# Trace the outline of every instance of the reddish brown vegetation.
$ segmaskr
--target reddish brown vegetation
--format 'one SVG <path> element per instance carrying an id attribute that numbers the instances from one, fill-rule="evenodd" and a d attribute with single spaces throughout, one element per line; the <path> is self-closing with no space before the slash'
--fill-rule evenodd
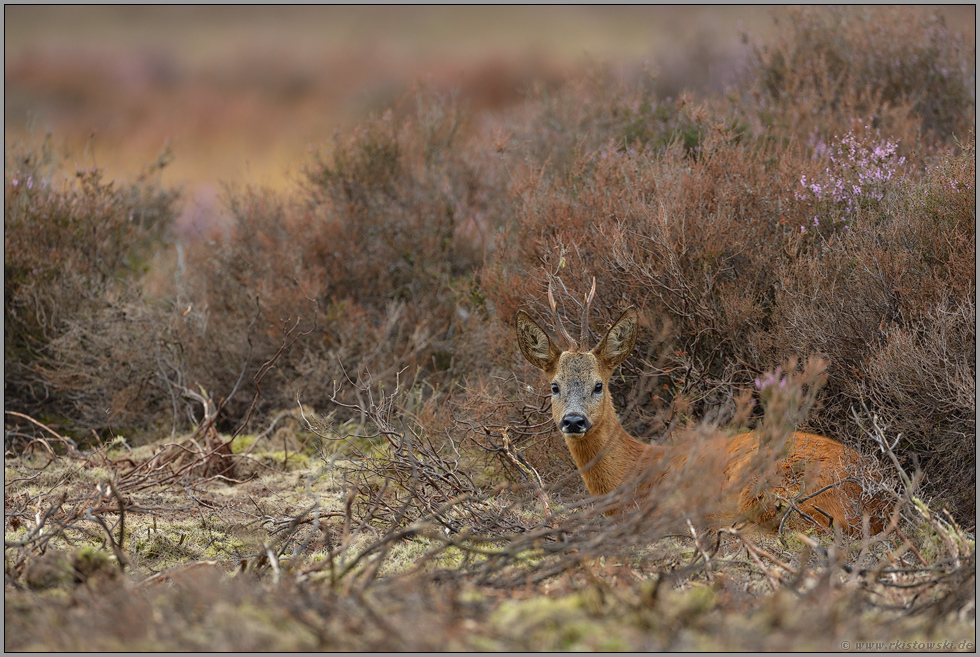
<path id="1" fill-rule="evenodd" d="M 736 412 L 736 396 L 764 372 L 799 355 L 828 359 L 828 382 L 805 424 L 866 452 L 853 413 L 876 415 L 900 441 L 895 450 L 910 465 L 916 458 L 927 472 L 927 490 L 970 526 L 975 522 L 975 52 L 942 25 L 912 10 L 896 9 L 884 20 L 841 9 L 793 12 L 779 40 L 760 49 L 742 84 L 726 98 L 659 98 L 649 84 L 618 81 L 601 70 L 477 124 L 451 103 L 420 93 L 338 139 L 310 163 L 301 189 L 286 195 L 253 189 L 227 192 L 233 226 L 186 247 L 172 284 L 159 299 L 145 300 L 134 291 L 150 249 L 173 216 L 172 197 L 144 181 L 129 191 L 109 187 L 89 176 L 79 186 L 24 188 L 22 167 L 5 168 L 5 394 L 9 404 L 62 419 L 78 432 L 182 427 L 200 420 L 202 409 L 188 389 L 222 400 L 218 426 L 229 431 L 243 421 L 257 391 L 246 383 L 275 355 L 294 326 L 298 336 L 259 385 L 253 423 L 300 402 L 320 409 L 342 400 L 339 418 L 366 412 L 350 385 L 334 395 L 334 382 L 363 379 L 391 387 L 401 372 L 429 388 L 441 404 L 455 391 L 471 421 L 509 427 L 516 446 L 558 491 L 570 467 L 563 453 L 543 439 L 540 398 L 528 392 L 509 327 L 518 307 L 542 315 L 544 284 L 555 273 L 579 296 L 594 275 L 604 304 L 592 329 L 606 326 L 628 302 L 637 305 L 643 326 L 636 355 L 610 384 L 628 431 L 649 440 L 699 417 L 727 422 Z M 816 193 L 808 182 L 846 185 L 847 197 Z M 858 165 L 846 164 L 848 143 L 867 157 Z"/>

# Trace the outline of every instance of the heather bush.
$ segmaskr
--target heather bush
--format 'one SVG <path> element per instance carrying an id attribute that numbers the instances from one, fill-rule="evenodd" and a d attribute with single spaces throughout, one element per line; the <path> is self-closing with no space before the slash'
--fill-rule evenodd
<path id="1" fill-rule="evenodd" d="M 827 157 L 829 165 L 816 179 L 807 180 L 806 175 L 802 175 L 800 181 L 801 189 L 797 190 L 796 199 L 805 203 L 814 211 L 812 229 L 819 229 L 822 221 L 824 226 L 851 228 L 850 222 L 860 221 L 860 214 L 874 211 L 882 202 L 890 180 L 906 159 L 896 156 L 897 144 L 889 141 L 872 146 L 859 141 L 851 132 L 832 145 L 832 151 Z M 806 232 L 807 226 L 801 226 L 801 232 Z"/>
<path id="2" fill-rule="evenodd" d="M 840 381 L 840 405 L 855 407 L 866 400 L 892 431 L 904 437 L 896 449 L 905 459 L 918 459 L 927 474 L 925 490 L 968 518 L 975 515 L 976 394 L 975 233 L 976 220 L 975 141 L 970 141 L 958 155 L 939 158 L 918 182 L 906 181 L 906 194 L 889 203 L 881 228 L 848 247 L 832 265 L 839 272 L 850 270 L 857 279 L 844 290 L 874 290 L 874 300 L 842 294 L 837 316 L 854 317 L 865 314 L 864 330 L 853 330 L 849 338 L 864 334 L 867 352 L 838 360 L 843 369 L 861 374 L 845 376 Z M 854 431 L 838 416 L 835 428 L 840 434 Z M 856 257 L 863 263 L 860 272 L 847 262 Z"/>
<path id="3" fill-rule="evenodd" d="M 593 275 L 598 279 L 596 334 L 628 304 L 637 304 L 648 329 L 639 344 L 640 357 L 627 362 L 613 392 L 625 398 L 624 426 L 639 435 L 658 436 L 690 417 L 731 418 L 738 390 L 748 390 L 758 374 L 796 357 L 818 355 L 830 360 L 828 385 L 806 424 L 861 448 L 852 414 L 875 388 L 878 400 L 890 374 L 871 375 L 873 364 L 895 358 L 895 331 L 922 336 L 930 363 L 954 362 L 938 386 L 915 387 L 922 401 L 913 405 L 908 391 L 889 401 L 891 420 L 902 414 L 918 435 L 899 450 L 908 458 L 928 442 L 937 472 L 957 472 L 958 486 L 942 475 L 926 490 L 951 502 L 968 525 L 975 479 L 975 448 L 962 437 L 973 431 L 971 405 L 959 405 L 969 394 L 971 325 L 975 253 L 975 162 L 973 139 L 932 158 L 925 174 L 904 159 L 895 140 L 869 125 L 829 140 L 823 148 L 804 148 L 745 130 L 721 105 L 702 104 L 696 111 L 703 129 L 693 150 L 679 133 L 668 146 L 655 148 L 619 137 L 598 146 L 610 127 L 608 106 L 632 106 L 646 91 L 600 99 L 567 97 L 568 113 L 581 118 L 561 150 L 568 165 L 546 174 L 532 165 L 518 184 L 522 199 L 514 219 L 500 233 L 481 273 L 482 290 L 502 318 L 512 317 L 518 307 L 530 307 L 538 317 L 549 317 L 543 292 L 551 276 L 571 292 L 561 298 L 562 311 L 575 322 L 581 298 Z M 939 423 L 931 412 L 941 388 L 958 410 Z M 537 445 L 535 422 L 517 408 L 508 417 L 528 428 L 526 445 Z M 925 328 L 949 312 L 959 318 L 944 333 L 931 333 Z M 555 461 L 549 451 L 534 448 L 539 468 Z M 542 147 L 532 133 L 526 142 L 534 163 Z"/>
<path id="4" fill-rule="evenodd" d="M 503 237 L 508 240 L 491 258 L 482 276 L 501 313 L 510 313 L 523 303 L 532 303 L 543 316 L 542 293 L 546 273 L 558 273 L 580 297 L 591 275 L 598 279 L 597 326 L 610 321 L 624 305 L 635 302 L 649 319 L 653 335 L 667 324 L 673 337 L 659 370 L 673 373 L 662 380 L 659 398 L 691 397 L 699 403 L 690 411 L 703 414 L 716 402 L 729 404 L 736 370 L 741 384 L 748 384 L 759 371 L 745 370 L 733 353 L 753 349 L 753 333 L 766 326 L 773 274 L 786 256 L 784 240 L 802 220 L 788 213 L 793 198 L 771 166 L 772 151 L 745 148 L 729 129 L 720 128 L 706 136 L 695 159 L 679 143 L 657 155 L 647 152 L 638 153 L 609 148 L 581 161 L 577 178 L 542 187 L 527 198 L 520 217 Z M 798 178 L 799 165 L 786 162 L 790 177 Z M 532 277 L 515 266 L 517 262 L 534 267 Z M 748 364 L 759 360 L 747 352 Z M 714 393 L 722 396 L 714 402 L 707 402 Z"/>
<path id="5" fill-rule="evenodd" d="M 483 238 L 509 205 L 493 162 L 479 161 L 463 114 L 450 104 L 419 93 L 415 112 L 391 112 L 369 119 L 346 137 L 337 136 L 329 152 L 315 154 L 299 191 L 287 199 L 262 190 L 230 191 L 227 200 L 236 221 L 230 235 L 197 244 L 188 259 L 195 278 L 190 296 L 210 312 L 205 339 L 191 347 L 193 377 L 215 393 L 231 390 L 240 372 L 230 364 L 248 361 L 248 376 L 277 351 L 287 328 L 299 321 L 298 330 L 308 333 L 291 348 L 266 384 L 259 411 L 292 406 L 297 398 L 316 407 L 326 404 L 334 392 L 334 384 L 369 376 L 381 385 L 394 385 L 397 374 L 435 376 L 442 386 L 474 368 L 484 352 L 471 298 L 473 270 L 480 264 Z M 229 403 L 229 417 L 238 417 L 252 398 L 250 391 Z"/>
<path id="6" fill-rule="evenodd" d="M 929 140 L 950 143 L 955 136 L 961 136 L 975 124 L 975 48 L 962 35 L 949 29 L 939 14 L 918 7 L 870 8 L 803 7 L 776 14 L 779 35 L 773 43 L 757 44 L 750 79 L 749 114 L 757 118 L 766 128 L 804 140 L 816 135 L 846 134 L 861 117 L 872 118 L 883 130 L 909 144 L 915 135 L 902 128 L 902 113 L 912 112 Z"/>
<path id="7" fill-rule="evenodd" d="M 159 186 L 156 174 L 167 161 L 163 158 L 132 185 L 105 180 L 98 169 L 81 169 L 69 178 L 63 157 L 57 155 L 50 140 L 39 146 L 21 145 L 7 148 L 5 168 L 4 279 L 5 312 L 4 369 L 5 397 L 9 408 L 42 413 L 80 423 L 83 428 L 104 428 L 109 415 L 128 406 L 108 390 L 140 385 L 135 381 L 153 376 L 154 366 L 144 361 L 132 371 L 126 357 L 110 351 L 117 347 L 116 317 L 127 323 L 126 314 L 140 303 L 138 285 L 155 250 L 166 237 L 175 215 L 176 192 Z M 108 352 L 75 335 L 81 331 L 100 338 Z M 136 345 L 132 353 L 141 353 L 144 347 Z M 139 338 L 142 328 L 132 335 Z"/>

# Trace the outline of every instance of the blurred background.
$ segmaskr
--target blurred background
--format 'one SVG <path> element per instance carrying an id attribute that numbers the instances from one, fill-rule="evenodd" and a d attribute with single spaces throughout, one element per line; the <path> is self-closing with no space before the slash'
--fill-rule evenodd
<path id="1" fill-rule="evenodd" d="M 288 185 L 308 159 L 308 152 L 372 112 L 381 112 L 420 84 L 455 97 L 476 117 L 521 104 L 533 85 L 554 85 L 588 67 L 614 67 L 626 73 L 654 75 L 660 94 L 675 95 L 682 89 L 713 91 L 727 82 L 747 52 L 741 32 L 763 33 L 774 28 L 770 11 L 761 8 L 697 7 L 244 7 L 6 6 L 5 11 L 5 138 L 51 133 L 81 164 L 105 169 L 109 177 L 131 177 L 169 148 L 175 158 L 164 172 L 164 184 L 184 187 L 183 229 L 206 220 L 218 210 L 221 182 L 233 181 L 279 188 Z"/>
<path id="2" fill-rule="evenodd" d="M 281 188 L 291 183 L 308 159 L 309 152 L 367 115 L 389 107 L 417 85 L 452 94 L 476 117 L 520 105 L 534 85 L 554 85 L 591 67 L 611 68 L 623 75 L 650 75 L 661 97 L 720 91 L 749 55 L 744 35 L 763 37 L 778 28 L 771 9 L 756 7 L 316 7 L 255 7 L 9 6 L 4 7 L 5 57 L 4 139 L 52 136 L 81 165 L 104 169 L 108 177 L 132 177 L 167 151 L 175 158 L 163 173 L 163 183 L 183 188 L 184 207 L 178 228 L 186 233 L 211 221 L 220 210 L 220 186 L 227 181 Z M 975 31 L 975 8 L 971 5 L 943 8 L 951 27 Z"/>

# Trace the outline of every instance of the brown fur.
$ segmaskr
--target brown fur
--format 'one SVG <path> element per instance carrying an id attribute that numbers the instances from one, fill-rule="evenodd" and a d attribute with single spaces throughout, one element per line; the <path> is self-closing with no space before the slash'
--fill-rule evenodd
<path id="1" fill-rule="evenodd" d="M 784 458 L 769 455 L 777 450 L 760 448 L 760 434 L 750 432 L 699 443 L 696 455 L 682 445 L 670 447 L 641 443 L 626 432 L 619 420 L 607 388 L 611 373 L 631 352 L 636 341 L 637 315 L 631 307 L 616 321 L 593 351 L 563 350 L 522 310 L 517 315 L 518 344 L 528 361 L 543 371 L 555 387 L 551 407 L 557 426 L 568 413 L 586 417 L 591 425 L 583 434 L 562 434 L 590 494 L 603 495 L 656 471 L 654 481 L 643 481 L 648 491 L 669 472 L 685 465 L 692 456 L 701 481 L 729 498 L 729 507 L 712 517 L 713 524 L 720 525 L 748 518 L 761 527 L 775 530 L 793 499 L 798 509 L 822 527 L 838 526 L 848 533 L 860 533 L 862 524 L 861 486 L 849 479 L 860 466 L 860 455 L 834 440 L 815 434 L 795 432 L 788 439 Z M 883 525 L 878 509 L 872 516 L 872 530 L 877 533 Z M 807 500 L 801 499 L 827 486 L 832 487 Z M 596 383 L 601 383 L 601 391 L 596 391 Z M 794 512 L 790 517 L 803 518 Z"/>

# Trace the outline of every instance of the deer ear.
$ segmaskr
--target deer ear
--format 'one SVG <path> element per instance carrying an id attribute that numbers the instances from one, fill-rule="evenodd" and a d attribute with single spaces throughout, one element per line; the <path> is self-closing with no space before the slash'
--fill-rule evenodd
<path id="1" fill-rule="evenodd" d="M 526 312 L 519 310 L 516 316 L 516 324 L 518 344 L 523 355 L 532 365 L 546 372 L 553 371 L 561 354 L 561 350 L 542 328 L 534 322 Z"/>
<path id="2" fill-rule="evenodd" d="M 593 352 L 609 369 L 613 369 L 622 363 L 630 354 L 636 343 L 638 328 L 638 317 L 636 309 L 631 306 L 625 311 L 615 323 L 611 326 Z"/>

